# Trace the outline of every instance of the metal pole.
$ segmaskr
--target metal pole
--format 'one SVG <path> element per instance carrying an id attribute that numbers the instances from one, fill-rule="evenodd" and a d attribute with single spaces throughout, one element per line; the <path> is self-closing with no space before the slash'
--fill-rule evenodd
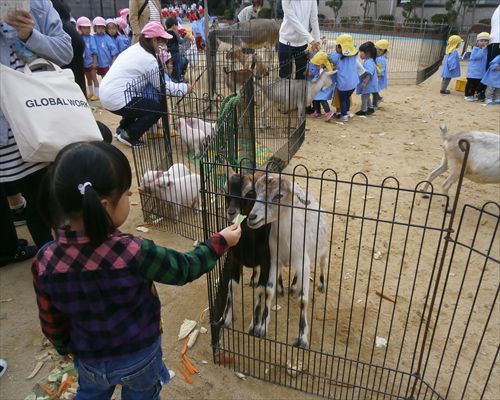
<path id="1" fill-rule="evenodd" d="M 100 0 L 100 15 L 103 16 L 104 16 L 104 13 L 103 4 L 102 0 Z"/>

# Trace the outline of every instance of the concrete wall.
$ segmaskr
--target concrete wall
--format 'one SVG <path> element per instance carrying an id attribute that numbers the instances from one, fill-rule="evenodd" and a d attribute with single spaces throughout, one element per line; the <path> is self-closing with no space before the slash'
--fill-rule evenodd
<path id="1" fill-rule="evenodd" d="M 72 10 L 71 14 L 75 19 L 81 16 L 86 16 L 91 19 L 97 16 L 102 16 L 106 18 L 111 17 L 116 17 L 115 10 L 128 7 L 129 0 L 66 0 L 66 3 L 70 5 Z M 102 5 L 102 12 L 101 9 L 101 3 Z"/>
<path id="2" fill-rule="evenodd" d="M 377 15 L 391 14 L 394 15 L 397 21 L 403 21 L 402 11 L 402 7 L 397 5 L 397 0 L 377 0 Z M 477 22 L 482 19 L 491 18 L 496 6 L 477 6 L 474 15 L 474 21 L 472 21 L 472 13 L 470 12 L 465 16 L 464 25 L 470 25 Z M 363 0 L 344 0 L 342 8 L 340 10 L 339 17 L 352 16 L 363 16 L 363 10 L 360 6 Z M 424 8 L 424 18 L 428 20 L 435 14 L 447 13 L 444 7 L 434 6 L 428 6 Z M 333 12 L 331 8 L 325 5 L 326 0 L 319 0 L 319 13 L 324 14 L 328 18 L 333 18 Z M 369 17 L 375 17 L 375 10 L 372 5 Z M 419 6 L 416 13 L 419 18 L 421 14 L 421 9 Z"/>

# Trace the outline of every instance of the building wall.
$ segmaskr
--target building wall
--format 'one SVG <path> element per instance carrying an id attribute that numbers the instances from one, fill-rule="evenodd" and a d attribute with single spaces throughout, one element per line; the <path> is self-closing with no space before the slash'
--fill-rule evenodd
<path id="1" fill-rule="evenodd" d="M 496 0 L 478 0 L 478 3 L 484 3 L 476 6 L 474 17 L 474 21 L 472 21 L 472 11 L 465 16 L 464 25 L 470 25 L 477 22 L 482 19 L 490 18 L 499 2 Z M 402 7 L 397 5 L 398 0 L 377 0 L 377 15 L 391 14 L 394 15 L 397 21 L 403 21 L 402 11 Z M 339 17 L 354 16 L 363 16 L 363 10 L 360 6 L 363 0 L 344 0 L 342 8 L 340 10 Z M 424 7 L 424 18 L 428 20 L 435 14 L 447 13 L 444 7 L 444 0 L 425 0 L 431 5 Z M 325 5 L 327 0 L 319 0 L 319 13 L 325 15 L 326 18 L 333 18 L 333 12 L 331 8 Z M 369 17 L 375 17 L 375 10 L 372 5 Z M 421 8 L 417 7 L 416 13 L 419 18 L 421 15 Z"/>
<path id="2" fill-rule="evenodd" d="M 102 16 L 106 18 L 116 16 L 115 10 L 118 10 L 122 8 L 127 8 L 130 0 L 66 0 L 66 3 L 70 5 L 72 10 L 71 13 L 74 18 L 77 18 L 81 16 L 86 16 L 92 19 L 96 16 Z"/>

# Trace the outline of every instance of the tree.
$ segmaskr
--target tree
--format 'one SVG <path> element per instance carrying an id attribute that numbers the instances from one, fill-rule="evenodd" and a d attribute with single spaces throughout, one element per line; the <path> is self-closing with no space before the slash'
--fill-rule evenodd
<path id="1" fill-rule="evenodd" d="M 371 6 L 374 5 L 376 6 L 377 0 L 364 0 L 364 2 L 360 4 L 360 5 L 363 10 L 363 19 L 366 19 L 369 14 L 370 14 Z"/>
<path id="2" fill-rule="evenodd" d="M 417 0 L 410 0 L 402 4 L 403 5 L 402 10 L 402 14 L 405 20 L 405 22 L 411 19 L 416 17 L 415 10 L 415 8 L 417 4 Z"/>
<path id="3" fill-rule="evenodd" d="M 329 6 L 333 10 L 335 22 L 337 22 L 338 15 L 341 7 L 342 7 L 343 3 L 343 0 L 330 0 L 326 2 L 326 6 Z"/>
<path id="4" fill-rule="evenodd" d="M 461 26 L 463 26 L 464 21 L 466 13 L 472 9 L 476 0 L 447 0 L 445 4 L 445 8 L 447 12 L 448 17 L 448 21 L 452 29 L 453 28 L 458 28 L 457 22 L 459 15 L 461 18 Z"/>

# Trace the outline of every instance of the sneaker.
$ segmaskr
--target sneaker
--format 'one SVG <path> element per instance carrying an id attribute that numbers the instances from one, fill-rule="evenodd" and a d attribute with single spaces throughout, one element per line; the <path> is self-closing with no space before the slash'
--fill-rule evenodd
<path id="1" fill-rule="evenodd" d="M 472 96 L 466 96 L 465 95 L 464 100 L 469 102 L 473 102 L 479 100 L 476 97 Z"/>
<path id="2" fill-rule="evenodd" d="M 377 101 L 377 105 L 378 104 L 384 101 L 383 98 L 384 97 L 379 96 Z"/>
<path id="3" fill-rule="evenodd" d="M 119 141 L 131 147 L 140 147 L 144 146 L 144 141 L 140 139 L 135 139 L 131 138 L 125 130 L 121 130 L 123 131 L 117 136 L 118 141 Z"/>
<path id="4" fill-rule="evenodd" d="M 367 112 L 365 111 L 359 110 L 361 111 L 356 112 L 355 115 L 362 116 L 366 116 L 367 114 Z"/>
<path id="5" fill-rule="evenodd" d="M 342 115 L 344 116 L 340 116 L 339 121 L 342 122 L 348 122 L 349 118 L 347 115 Z"/>
<path id="6" fill-rule="evenodd" d="M 366 115 L 371 115 L 375 113 L 375 109 L 373 108 L 368 108 L 367 113 L 366 111 Z"/>
<path id="7" fill-rule="evenodd" d="M 3 376 L 6 371 L 7 367 L 7 363 L 4 359 L 0 359 L 0 377 Z"/>
<path id="8" fill-rule="evenodd" d="M 335 118 L 338 119 L 342 116 L 340 112 L 335 112 L 334 115 Z"/>
<path id="9" fill-rule="evenodd" d="M 444 94 L 449 95 L 451 92 L 448 90 L 440 90 L 440 94 Z"/>
<path id="10" fill-rule="evenodd" d="M 21 226 L 26 224 L 26 205 L 23 206 L 17 209 L 11 209 L 12 219 L 13 221 L 15 226 Z"/>
<path id="11" fill-rule="evenodd" d="M 327 122 L 331 120 L 333 118 L 334 114 L 331 110 L 330 112 L 325 113 L 324 117 L 324 121 Z"/>
<path id="12" fill-rule="evenodd" d="M 9 264 L 24 261 L 33 258 L 36 254 L 37 250 L 37 246 L 18 246 L 16 253 L 12 256 L 0 256 L 0 268 Z"/>
<path id="13" fill-rule="evenodd" d="M 315 111 L 315 112 L 311 114 L 311 117 L 314 118 L 318 118 L 322 115 L 321 114 Z"/>
<path id="14" fill-rule="evenodd" d="M 493 99 L 487 99 L 489 98 L 485 99 L 485 103 L 488 105 L 492 105 L 496 103 L 495 102 Z"/>
<path id="15" fill-rule="evenodd" d="M 126 132 L 125 129 L 121 128 L 117 128 L 117 129 L 114 135 L 115 138 L 119 138 L 117 137 L 123 132 L 127 133 Z"/>

